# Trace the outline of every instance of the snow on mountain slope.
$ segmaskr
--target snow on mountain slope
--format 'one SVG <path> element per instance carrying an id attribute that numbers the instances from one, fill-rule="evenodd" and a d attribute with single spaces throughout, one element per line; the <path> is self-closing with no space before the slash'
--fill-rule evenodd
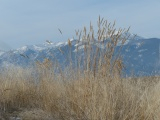
<path id="1" fill-rule="evenodd" d="M 50 60 L 57 61 L 64 67 L 67 63 L 67 58 L 70 54 L 71 53 L 72 54 L 71 58 L 74 62 L 74 59 L 76 54 L 77 46 L 79 50 L 79 55 L 83 55 L 84 45 L 86 44 L 83 40 L 79 41 L 74 39 L 71 39 L 71 48 L 68 44 L 68 42 L 65 42 L 53 43 L 49 41 L 46 41 L 46 43 L 39 45 L 35 45 L 25 46 L 18 49 L 5 52 L 0 52 L 0 65 L 9 64 L 19 65 L 22 66 L 26 66 L 34 64 L 37 61 L 42 61 L 46 58 L 49 58 Z M 160 39 L 153 38 L 149 39 L 145 39 L 145 38 L 139 36 L 135 37 L 131 37 L 134 35 L 131 35 L 131 36 L 123 46 L 122 52 L 121 54 L 123 57 L 124 62 L 125 66 L 125 71 L 126 75 L 131 75 L 133 71 L 134 75 L 151 75 L 160 74 L 160 64 L 159 49 Z M 102 45 L 102 43 L 95 40 L 89 43 L 94 46 L 93 47 L 93 48 L 100 47 L 98 48 L 104 49 L 104 45 Z M 119 47 L 118 45 L 116 49 L 119 49 L 120 45 Z M 104 42 L 107 43 L 107 40 Z"/>
<path id="2" fill-rule="evenodd" d="M 142 39 L 135 42 L 136 41 L 134 41 L 129 44 L 123 47 L 125 48 L 127 48 L 122 51 L 122 54 L 124 58 L 124 62 L 126 66 L 126 72 L 129 74 L 133 74 L 130 72 L 132 72 L 137 75 L 152 75 L 159 74 L 160 70 L 160 57 L 159 52 L 160 48 L 160 39 L 152 38 L 150 39 Z"/>
<path id="3" fill-rule="evenodd" d="M 0 57 L 3 53 L 4 55 L 4 53 L 5 52 L 0 50 Z"/>

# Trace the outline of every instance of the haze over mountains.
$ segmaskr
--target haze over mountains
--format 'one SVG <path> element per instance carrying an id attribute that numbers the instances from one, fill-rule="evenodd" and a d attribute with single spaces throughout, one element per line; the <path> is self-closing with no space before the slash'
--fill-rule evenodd
<path id="1" fill-rule="evenodd" d="M 74 62 L 75 57 L 77 53 L 76 51 L 77 45 L 79 49 L 79 55 L 83 56 L 84 44 L 86 44 L 82 41 L 78 42 L 76 39 L 72 39 L 71 42 L 72 46 L 70 47 L 67 42 L 55 43 L 49 42 L 51 41 L 46 41 L 46 43 L 39 45 L 23 46 L 23 47 L 5 52 L 4 51 L 0 51 L 0 65 L 3 66 L 17 65 L 20 66 L 26 66 L 34 64 L 37 61 L 42 61 L 46 58 L 48 58 L 51 60 L 55 61 L 55 60 L 59 62 L 62 66 L 67 64 L 67 54 L 68 56 L 71 52 L 71 58 Z M 160 39 L 156 38 L 152 38 L 146 39 L 142 37 L 138 36 L 133 39 L 129 38 L 123 46 L 122 52 L 121 54 L 123 58 L 125 66 L 125 67 L 124 71 L 125 75 L 129 76 L 133 73 L 135 75 L 140 75 L 144 76 L 153 75 L 159 75 L 160 73 L 160 58 L 159 54 L 160 46 Z M 102 49 L 104 49 L 101 43 L 95 41 L 91 43 L 90 43 L 93 47 L 94 48 L 98 47 Z M 117 46 L 117 50 L 119 47 L 121 46 Z"/>

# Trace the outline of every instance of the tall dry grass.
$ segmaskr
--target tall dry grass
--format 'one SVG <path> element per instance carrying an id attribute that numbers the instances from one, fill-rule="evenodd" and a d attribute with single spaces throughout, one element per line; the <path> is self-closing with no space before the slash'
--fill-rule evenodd
<path id="1" fill-rule="evenodd" d="M 0 78 L 0 113 L 3 118 L 7 119 L 11 116 L 17 115 L 24 120 L 62 120 L 126 120 L 160 120 L 160 94 L 160 83 L 158 77 L 134 78 L 122 78 L 121 76 L 123 68 L 123 62 L 120 56 L 120 50 L 118 50 L 119 53 L 115 54 L 114 50 L 119 42 L 124 43 L 128 36 L 123 36 L 123 33 L 129 31 L 120 29 L 116 32 L 115 26 L 102 19 L 99 18 L 98 23 L 98 30 L 97 34 L 99 43 L 105 46 L 106 49 L 102 50 L 97 47 L 92 53 L 92 44 L 96 38 L 93 38 L 96 36 L 92 25 L 90 25 L 90 29 L 88 34 L 85 26 L 83 32 L 79 32 L 76 33 L 79 38 L 79 41 L 83 41 L 85 45 L 84 48 L 84 58 L 77 57 L 77 65 L 73 67 L 72 64 L 64 70 L 58 67 L 59 71 L 57 73 L 57 67 L 50 60 L 46 59 L 42 63 L 38 62 L 36 63 L 36 67 L 25 69 L 18 67 L 11 68 L 6 70 L 1 73 Z M 106 45 L 102 43 L 106 40 L 104 39 L 110 39 Z M 72 47 L 71 42 L 69 39 L 69 46 Z M 77 46 L 77 56 L 79 49 Z"/>

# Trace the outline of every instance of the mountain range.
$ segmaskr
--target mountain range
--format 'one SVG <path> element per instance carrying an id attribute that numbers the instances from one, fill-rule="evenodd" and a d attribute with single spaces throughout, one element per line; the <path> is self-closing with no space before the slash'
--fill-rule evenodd
<path id="1" fill-rule="evenodd" d="M 51 41 L 47 41 L 43 44 L 39 45 L 36 45 L 24 46 L 20 48 L 8 51 L 0 51 L 0 64 L 1 68 L 4 67 L 10 67 L 10 65 L 21 66 L 26 66 L 34 64 L 37 61 L 42 61 L 46 58 L 47 58 L 54 61 L 55 60 L 59 62 L 61 64 L 65 66 L 67 63 L 67 55 L 72 54 L 71 60 L 75 58 L 76 51 L 77 45 L 80 52 L 80 54 L 78 54 L 83 56 L 83 52 L 85 43 L 84 41 L 76 42 L 79 41 L 75 39 L 71 39 L 71 46 L 68 45 L 68 42 L 66 42 L 52 43 Z M 138 36 L 137 36 L 133 39 L 129 38 L 123 46 L 123 48 L 121 52 L 121 55 L 123 59 L 125 67 L 124 72 L 126 76 L 129 76 L 133 74 L 137 76 L 142 76 L 159 75 L 160 73 L 160 54 L 159 56 L 160 48 L 160 39 L 156 38 L 146 38 L 148 39 Z M 96 41 L 96 40 L 91 43 L 90 44 L 94 47 L 100 47 L 102 50 L 103 48 L 100 43 Z M 119 47 L 121 46 L 117 46 L 117 50 Z"/>

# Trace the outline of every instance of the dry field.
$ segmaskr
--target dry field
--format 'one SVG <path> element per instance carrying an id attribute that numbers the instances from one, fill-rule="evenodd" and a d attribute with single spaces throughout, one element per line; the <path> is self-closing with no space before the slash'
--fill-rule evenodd
<path id="1" fill-rule="evenodd" d="M 90 50 L 89 44 L 84 48 L 87 58 L 83 62 L 84 67 L 82 71 L 81 67 L 79 67 L 83 64 L 78 64 L 77 69 L 70 66 L 63 70 L 59 67 L 60 68 L 55 67 L 54 63 L 53 63 L 47 59 L 42 63 L 37 62 L 35 67 L 31 67 L 25 68 L 17 67 L 9 68 L 4 70 L 0 74 L 0 120 L 7 119 L 13 119 L 13 116 L 23 120 L 160 120 L 160 78 L 158 77 L 127 78 L 122 78 L 121 75 L 123 67 L 123 61 L 118 57 L 113 61 L 112 56 L 114 53 L 114 49 L 117 44 L 117 40 L 121 38 L 122 33 L 126 31 L 119 29 L 117 34 L 115 35 L 114 23 L 113 25 L 108 24 L 105 20 L 99 18 L 98 23 L 98 40 L 100 41 L 109 36 L 112 41 L 107 44 L 105 51 L 101 51 L 97 48 L 95 55 L 91 56 L 89 54 Z M 76 34 L 85 40 L 92 40 L 94 37 L 94 33 L 92 25 L 90 25 L 90 32 L 86 34 L 86 26 L 80 35 Z M 123 38 L 121 43 L 124 43 L 127 38 Z M 68 43 L 70 47 L 71 45 L 70 40 Z M 111 59 L 113 62 L 111 64 Z"/>

